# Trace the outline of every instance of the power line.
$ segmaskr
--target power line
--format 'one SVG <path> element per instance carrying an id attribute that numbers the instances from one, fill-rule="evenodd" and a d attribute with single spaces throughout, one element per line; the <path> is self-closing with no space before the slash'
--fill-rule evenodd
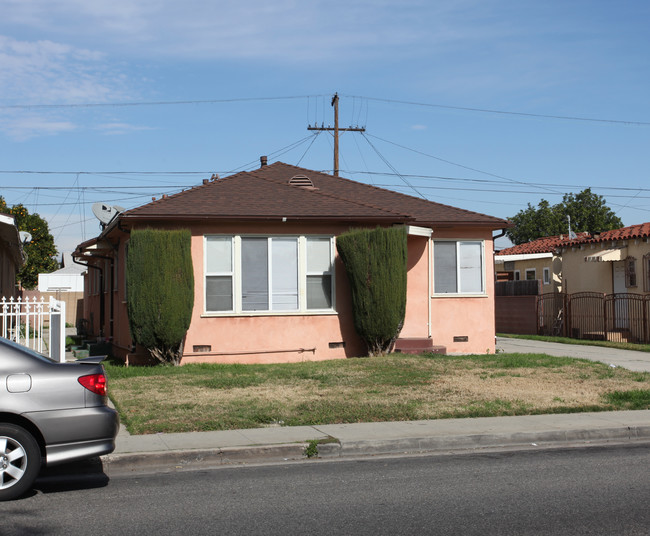
<path id="1" fill-rule="evenodd" d="M 126 107 L 149 106 L 191 105 L 232 103 L 237 102 L 253 102 L 306 99 L 315 95 L 303 95 L 301 96 L 259 97 L 219 99 L 193 100 L 165 101 L 144 101 L 126 102 L 104 103 L 82 103 L 60 104 L 36 104 L 4 105 L 0 106 L 0 109 L 52 109 L 108 107 Z"/>
<path id="2" fill-rule="evenodd" d="M 452 165 L 465 169 L 490 176 L 511 183 L 528 185 L 524 182 L 502 176 L 475 168 L 471 167 L 448 160 L 417 150 L 405 146 L 376 136 L 369 135 L 376 139 L 415 153 Z M 545 186 L 537 186 L 541 189 L 553 193 L 559 193 Z"/>
<path id="3" fill-rule="evenodd" d="M 309 107 L 309 99 L 316 99 L 328 96 L 324 94 L 317 94 L 313 95 L 305 95 L 266 97 L 232 98 L 222 99 L 200 99 L 169 101 L 145 101 L 90 103 L 48 104 L 29 104 L 1 105 L 0 110 L 41 109 L 59 109 L 125 107 L 194 105 L 234 103 L 241 102 L 258 102 L 307 99 Z M 629 126 L 650 126 L 650 122 L 586 117 L 579 116 L 552 114 L 540 114 L 536 113 L 473 107 L 420 102 L 345 94 L 340 95 L 362 100 L 414 106 L 493 114 L 571 121 L 589 122 L 624 125 Z"/>
<path id="4" fill-rule="evenodd" d="M 502 190 L 490 188 L 462 188 L 447 186 L 429 186 L 417 185 L 417 188 L 432 190 L 450 190 L 468 192 L 508 193 L 513 194 L 537 194 L 540 192 L 532 191 L 528 191 L 520 190 L 516 191 L 510 190 Z M 621 195 L 613 194 L 607 197 L 615 198 L 644 199 L 650 199 L 650 196 L 630 195 Z M 393 184 L 383 184 L 379 187 L 401 188 L 405 188 L 405 185 Z M 564 193 L 558 193 L 557 195 L 564 195 Z"/>
<path id="5" fill-rule="evenodd" d="M 372 143 L 368 138 L 364 132 L 360 134 L 365 138 L 370 146 L 388 167 L 393 170 L 393 171 L 407 186 L 424 199 L 427 198 L 411 184 L 404 176 L 400 175 L 397 171 L 379 151 Z"/>
<path id="6" fill-rule="evenodd" d="M 650 191 L 650 188 L 629 187 L 619 186 L 599 186 L 574 184 L 542 183 L 538 183 L 529 181 L 519 183 L 524 186 L 544 186 L 553 187 L 576 188 L 588 188 L 602 190 L 614 190 L 618 191 L 622 190 L 631 191 Z M 485 179 L 456 177 L 416 174 L 400 174 L 401 176 L 410 178 L 440 180 L 448 181 L 471 182 L 490 184 L 503 184 L 503 181 Z M 397 175 L 392 173 L 382 172 L 363 171 L 343 170 L 349 174 L 362 174 L 384 176 L 392 177 Z"/>
<path id="7" fill-rule="evenodd" d="M 531 117 L 546 119 L 552 119 L 616 124 L 632 126 L 650 126 L 650 122 L 593 118 L 582 117 L 578 116 L 570 116 L 546 114 L 539 114 L 524 112 L 508 111 L 492 109 L 456 106 L 431 103 L 425 103 L 370 97 L 360 97 L 371 101 L 382 102 L 415 106 L 448 109 L 484 113 L 518 116 Z M 353 95 L 348 95 L 342 94 L 342 96 L 351 97 L 356 97 Z"/>

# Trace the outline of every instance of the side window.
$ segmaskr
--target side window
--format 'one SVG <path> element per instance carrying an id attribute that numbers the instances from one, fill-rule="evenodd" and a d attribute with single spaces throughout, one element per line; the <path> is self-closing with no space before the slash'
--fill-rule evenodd
<path id="1" fill-rule="evenodd" d="M 550 269 L 546 267 L 544 268 L 543 269 L 543 284 L 546 285 L 550 284 L 551 280 L 550 273 Z"/>
<path id="2" fill-rule="evenodd" d="M 434 294 L 481 294 L 485 292 L 484 277 L 483 241 L 434 241 Z"/>
<path id="3" fill-rule="evenodd" d="M 626 288 L 632 288 L 637 286 L 636 275 L 636 259 L 633 257 L 627 257 L 625 261 L 625 270 Z"/>
<path id="4" fill-rule="evenodd" d="M 207 236 L 205 240 L 205 302 L 207 311 L 216 312 L 233 311 L 233 272 L 232 237 Z"/>
<path id="5" fill-rule="evenodd" d="M 332 271 L 333 267 L 332 250 L 332 241 L 330 238 L 308 237 L 306 244 L 307 251 L 306 260 L 307 268 L 306 279 L 307 301 L 307 309 L 313 310 L 328 309 L 332 308 Z"/>
<path id="6" fill-rule="evenodd" d="M 528 280 L 535 280 L 536 278 L 536 269 L 526 269 L 525 272 L 525 279 Z"/>

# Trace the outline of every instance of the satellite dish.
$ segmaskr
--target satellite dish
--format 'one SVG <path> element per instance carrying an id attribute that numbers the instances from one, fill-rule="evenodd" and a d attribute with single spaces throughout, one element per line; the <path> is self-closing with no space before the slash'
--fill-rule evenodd
<path id="1" fill-rule="evenodd" d="M 25 244 L 31 242 L 32 238 L 32 236 L 29 232 L 25 231 L 20 231 L 19 233 L 19 237 L 22 244 Z"/>
<path id="2" fill-rule="evenodd" d="M 92 210 L 94 214 L 99 220 L 103 228 L 104 227 L 113 220 L 115 216 L 124 210 L 122 207 L 116 206 L 111 206 L 105 203 L 98 202 L 92 205 Z"/>

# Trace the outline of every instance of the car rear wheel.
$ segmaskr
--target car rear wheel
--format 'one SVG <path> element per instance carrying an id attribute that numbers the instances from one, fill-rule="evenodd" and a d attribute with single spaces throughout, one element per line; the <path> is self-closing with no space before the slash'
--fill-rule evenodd
<path id="1" fill-rule="evenodd" d="M 38 444 L 32 435 L 21 427 L 11 424 L 0 424 L 0 501 L 10 500 L 19 497 L 31 488 L 41 469 L 41 454 Z"/>

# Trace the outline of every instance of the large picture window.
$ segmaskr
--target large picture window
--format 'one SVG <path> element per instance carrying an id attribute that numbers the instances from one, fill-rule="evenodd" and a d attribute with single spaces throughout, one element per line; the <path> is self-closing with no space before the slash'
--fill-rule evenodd
<path id="1" fill-rule="evenodd" d="M 434 294 L 485 294 L 483 241 L 434 241 Z"/>
<path id="2" fill-rule="evenodd" d="M 333 310 L 333 237 L 257 236 L 225 236 L 211 235 L 205 237 L 205 311 L 213 313 L 297 312 Z"/>

